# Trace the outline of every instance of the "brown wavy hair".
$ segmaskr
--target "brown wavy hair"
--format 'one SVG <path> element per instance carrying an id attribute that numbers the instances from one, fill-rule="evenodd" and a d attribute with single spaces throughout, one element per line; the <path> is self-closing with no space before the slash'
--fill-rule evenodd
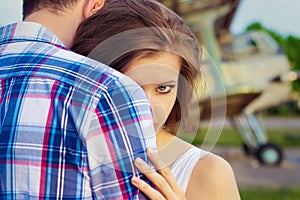
<path id="1" fill-rule="evenodd" d="M 174 106 L 165 124 L 172 133 L 176 133 L 178 122 L 181 122 L 185 128 L 189 128 L 188 108 L 191 102 L 193 90 L 195 87 L 195 81 L 199 74 L 201 51 L 198 41 L 190 29 L 176 13 L 154 0 L 107 0 L 103 8 L 82 23 L 79 27 L 77 32 L 71 49 L 80 54 L 90 57 L 110 66 L 120 72 L 124 66 L 134 59 L 157 53 L 162 51 L 166 51 L 177 54 L 182 58 L 182 66 L 180 72 L 178 87 L 178 95 Z M 111 55 L 118 51 L 121 55 L 115 56 Z"/>

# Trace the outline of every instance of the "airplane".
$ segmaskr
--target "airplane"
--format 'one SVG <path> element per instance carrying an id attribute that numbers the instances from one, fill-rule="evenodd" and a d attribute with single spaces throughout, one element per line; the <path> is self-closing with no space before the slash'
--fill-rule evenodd
<path id="1" fill-rule="evenodd" d="M 243 141 L 243 149 L 246 155 L 255 157 L 261 164 L 278 166 L 283 161 L 283 153 L 282 149 L 279 145 L 268 140 L 267 133 L 261 122 L 260 112 L 269 108 L 275 107 L 287 102 L 295 100 L 291 87 L 291 82 L 300 78 L 300 71 L 291 71 L 288 59 L 274 39 L 266 33 L 261 31 L 253 31 L 238 35 L 232 35 L 229 28 L 241 1 L 239 0 L 157 0 L 180 15 L 190 27 L 206 50 L 203 57 L 203 74 L 205 78 L 205 83 L 209 88 L 200 100 L 198 99 L 201 108 L 200 121 L 211 120 L 218 118 L 225 118 L 229 120 L 234 128 L 240 133 Z"/>

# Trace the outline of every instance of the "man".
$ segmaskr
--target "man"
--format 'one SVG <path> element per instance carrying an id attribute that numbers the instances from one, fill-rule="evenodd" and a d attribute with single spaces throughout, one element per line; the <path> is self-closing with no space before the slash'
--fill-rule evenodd
<path id="1" fill-rule="evenodd" d="M 136 199 L 138 191 L 130 182 L 131 176 L 139 176 L 145 178 L 134 168 L 133 160 L 138 157 L 146 160 L 146 148 L 155 148 L 155 138 L 151 111 L 145 95 L 137 85 L 127 78 L 106 66 L 67 50 L 71 45 L 78 25 L 85 19 L 89 17 L 103 6 L 105 0 L 66 0 L 62 1 L 42 0 L 24 0 L 23 8 L 24 22 L 12 24 L 0 28 L 0 180 L 0 191 L 1 199 L 65 199 Z"/>

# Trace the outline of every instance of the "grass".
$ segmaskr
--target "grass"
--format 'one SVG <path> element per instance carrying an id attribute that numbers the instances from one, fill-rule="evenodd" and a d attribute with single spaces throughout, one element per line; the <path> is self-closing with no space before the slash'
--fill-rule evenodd
<path id="1" fill-rule="evenodd" d="M 270 188 L 262 188 L 264 189 L 258 188 L 255 188 L 251 189 L 244 189 L 240 190 L 241 198 L 243 200 L 299 200 L 300 198 L 300 188 L 280 188 L 276 189 Z"/>
<path id="2" fill-rule="evenodd" d="M 279 145 L 283 147 L 300 147 L 300 130 L 269 130 L 267 131 L 268 141 L 277 143 Z M 217 141 L 216 146 L 226 146 L 237 147 L 242 145 L 243 141 L 241 135 L 234 129 L 224 129 L 221 134 L 218 140 Z M 192 145 L 193 144 L 197 146 L 202 144 L 208 130 L 204 129 L 199 129 L 198 132 L 194 138 L 189 137 L 188 135 L 183 137 L 182 138 L 188 141 L 192 141 Z"/>

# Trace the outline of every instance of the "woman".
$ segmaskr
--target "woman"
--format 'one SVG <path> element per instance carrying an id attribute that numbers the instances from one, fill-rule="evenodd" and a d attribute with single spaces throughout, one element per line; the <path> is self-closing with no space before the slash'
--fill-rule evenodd
<path id="1" fill-rule="evenodd" d="M 201 51 L 196 38 L 180 17 L 170 10 L 153 0 L 141 0 L 137 1 L 127 0 L 107 0 L 103 8 L 84 22 L 79 28 L 73 44 L 72 50 L 78 53 L 98 60 L 127 75 L 137 82 L 144 90 L 149 99 L 153 112 L 155 126 L 157 133 L 157 146 L 159 155 L 167 167 L 157 170 L 162 174 L 150 173 L 149 177 L 156 186 L 158 190 L 153 190 L 145 183 L 133 177 L 132 183 L 150 197 L 155 195 L 169 199 L 177 198 L 198 199 L 240 199 L 232 168 L 225 160 L 216 155 L 200 150 L 175 136 L 180 131 L 190 131 L 198 121 L 191 123 L 191 109 L 199 109 L 192 105 L 193 92 L 199 73 Z M 149 155 L 155 166 L 162 166 L 157 160 L 157 155 L 149 150 Z M 139 169 L 148 170 L 138 158 L 136 164 Z M 176 180 L 169 173 L 169 167 Z M 178 186 L 183 189 L 184 195 Z M 166 179 L 161 181 L 161 176 Z"/>

